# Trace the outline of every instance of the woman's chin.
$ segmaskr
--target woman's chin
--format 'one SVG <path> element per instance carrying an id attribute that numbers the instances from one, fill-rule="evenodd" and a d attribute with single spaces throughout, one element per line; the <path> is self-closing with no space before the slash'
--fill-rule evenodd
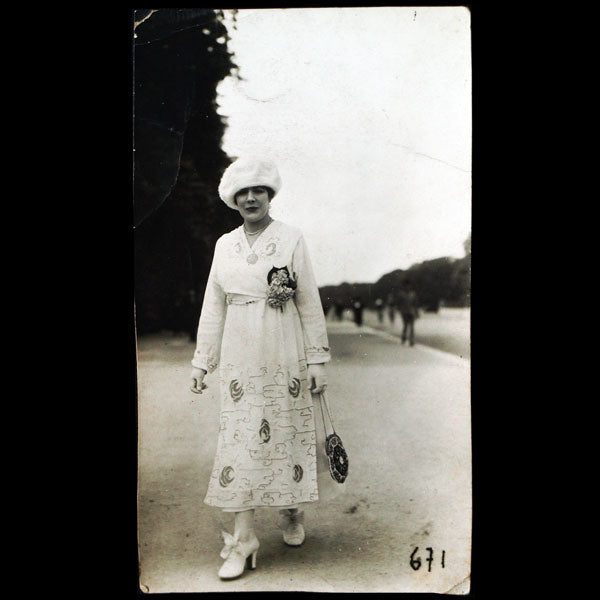
<path id="1" fill-rule="evenodd" d="M 243 217 L 246 221 L 254 223 L 260 221 L 266 217 L 266 215 L 264 215 L 258 212 L 254 213 L 255 212 L 248 212 L 244 213 Z"/>

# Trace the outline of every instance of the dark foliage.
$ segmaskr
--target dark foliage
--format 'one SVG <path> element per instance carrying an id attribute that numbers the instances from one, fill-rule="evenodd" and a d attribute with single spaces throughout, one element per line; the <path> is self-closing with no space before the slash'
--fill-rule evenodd
<path id="1" fill-rule="evenodd" d="M 220 235 L 239 224 L 239 215 L 224 205 L 217 193 L 218 182 L 230 160 L 220 148 L 225 126 L 224 119 L 217 113 L 216 90 L 218 83 L 235 69 L 231 54 L 227 50 L 228 37 L 221 12 L 209 9 L 159 9 L 149 15 L 149 9 L 138 9 L 135 15 L 136 22 L 148 17 L 136 27 L 134 64 L 135 70 L 134 127 L 135 147 L 134 198 L 135 238 L 135 294 L 137 331 L 142 334 L 163 329 L 188 332 L 194 336 L 215 242 Z"/>
<path id="2" fill-rule="evenodd" d="M 407 280 L 417 293 L 420 306 L 427 311 L 437 312 L 441 306 L 462 307 L 470 306 L 471 263 L 470 238 L 465 243 L 466 256 L 460 260 L 446 257 L 426 261 L 413 265 L 407 270 L 398 269 L 384 275 L 376 283 L 343 283 L 337 286 L 324 286 L 320 288 L 321 300 L 326 309 L 338 303 L 346 308 L 350 308 L 353 300 L 357 298 L 370 308 L 375 308 L 375 299 L 380 298 L 386 303 L 397 304 L 397 294 Z"/>

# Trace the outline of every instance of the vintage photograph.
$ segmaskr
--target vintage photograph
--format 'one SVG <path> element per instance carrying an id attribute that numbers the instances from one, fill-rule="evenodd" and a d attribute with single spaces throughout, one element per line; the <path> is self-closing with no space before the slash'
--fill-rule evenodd
<path id="1" fill-rule="evenodd" d="M 321 592 L 425 592 L 464 595 L 471 591 L 472 473 L 470 364 L 472 123 L 471 12 L 466 6 L 223 9 L 189 8 L 132 9 L 133 212 L 138 441 L 137 515 L 139 588 L 144 593 L 272 591 Z"/>

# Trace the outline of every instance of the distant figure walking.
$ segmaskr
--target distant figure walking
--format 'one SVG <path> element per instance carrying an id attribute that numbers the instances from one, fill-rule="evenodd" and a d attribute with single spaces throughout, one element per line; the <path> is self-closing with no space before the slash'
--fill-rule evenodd
<path id="1" fill-rule="evenodd" d="M 327 320 L 328 313 L 330 309 L 330 305 L 327 299 L 323 299 L 322 297 L 322 306 L 325 319 Z"/>
<path id="2" fill-rule="evenodd" d="M 338 302 L 336 302 L 335 307 L 335 317 L 336 317 L 338 321 L 342 321 L 344 307 L 342 303 Z"/>
<path id="3" fill-rule="evenodd" d="M 405 280 L 397 296 L 397 304 L 400 311 L 403 322 L 403 328 L 401 336 L 402 343 L 403 345 L 408 338 L 410 346 L 414 346 L 414 326 L 415 320 L 419 317 L 418 300 L 416 293 L 408 280 Z"/>
<path id="4" fill-rule="evenodd" d="M 395 306 L 396 302 L 393 294 L 391 293 L 390 293 L 387 298 L 388 314 L 390 321 L 390 322 L 393 326 L 394 323 L 395 317 Z"/>
<path id="5" fill-rule="evenodd" d="M 357 297 L 353 302 L 354 321 L 358 327 L 362 327 L 363 315 L 363 309 L 364 307 L 362 301 Z"/>
<path id="6" fill-rule="evenodd" d="M 377 298 L 375 302 L 376 309 L 378 317 L 379 322 L 382 323 L 383 321 L 383 316 L 384 304 L 382 299 L 381 298 Z"/>

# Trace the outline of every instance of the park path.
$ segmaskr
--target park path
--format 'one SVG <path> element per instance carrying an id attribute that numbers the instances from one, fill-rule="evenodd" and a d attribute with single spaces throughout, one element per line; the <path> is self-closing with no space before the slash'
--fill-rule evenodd
<path id="1" fill-rule="evenodd" d="M 420 315 L 415 324 L 415 339 L 416 343 L 456 355 L 462 358 L 470 359 L 470 308 L 455 308 L 443 307 L 436 313 L 420 311 Z M 402 330 L 402 320 L 397 310 L 392 321 L 386 308 L 380 320 L 375 310 L 365 309 L 363 315 L 364 325 L 400 337 Z M 346 310 L 343 315 L 345 320 L 352 320 L 353 316 L 351 310 Z M 329 320 L 334 321 L 333 310 L 329 315 Z"/>
<path id="2" fill-rule="evenodd" d="M 143 336 L 138 340 L 139 428 L 139 543 L 142 589 L 151 592 L 265 591 L 378 592 L 432 592 L 469 593 L 471 516 L 470 361 L 417 344 L 411 348 L 400 344 L 395 336 L 344 321 L 328 323 L 333 360 L 328 366 L 329 388 L 328 397 L 336 428 L 349 452 L 350 468 L 346 492 L 331 503 L 313 503 L 305 508 L 307 539 L 299 549 L 283 545 L 276 509 L 261 509 L 256 511 L 256 530 L 261 543 L 257 568 L 228 583 L 217 578 L 222 529 L 232 530 L 232 516 L 202 504 L 216 447 L 219 405 L 211 375 L 207 379 L 210 388 L 200 397 L 187 391 L 193 344 L 186 338 L 164 335 Z"/>

